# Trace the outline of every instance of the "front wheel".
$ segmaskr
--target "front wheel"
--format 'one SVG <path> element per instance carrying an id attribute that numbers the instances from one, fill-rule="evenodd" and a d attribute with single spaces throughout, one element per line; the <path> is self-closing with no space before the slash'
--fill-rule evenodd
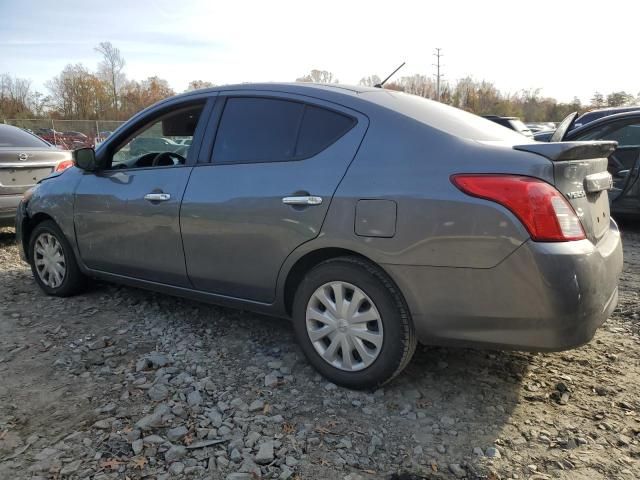
<path id="1" fill-rule="evenodd" d="M 342 257 L 323 262 L 310 271 L 299 286 L 294 302 L 293 312 L 295 333 L 301 348 L 312 365 L 322 374 L 336 384 L 355 389 L 375 388 L 389 381 L 401 372 L 411 359 L 417 343 L 414 330 L 407 307 L 398 289 L 384 272 L 373 264 L 356 257 Z"/>
<path id="2" fill-rule="evenodd" d="M 29 245 L 29 257 L 32 273 L 40 288 L 48 295 L 64 297 L 73 295 L 80 292 L 86 284 L 86 278 L 81 272 L 78 266 L 71 246 L 58 226 L 52 220 L 47 220 L 38 224 L 31 234 Z"/>

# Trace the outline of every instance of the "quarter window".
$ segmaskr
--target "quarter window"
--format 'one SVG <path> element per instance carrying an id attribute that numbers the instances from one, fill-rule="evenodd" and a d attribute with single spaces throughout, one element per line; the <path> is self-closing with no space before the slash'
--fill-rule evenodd
<path id="1" fill-rule="evenodd" d="M 355 123 L 353 119 L 344 115 L 331 111 L 325 109 L 307 105 L 305 109 L 304 116 L 296 149 L 296 156 L 301 157 L 307 157 L 318 153 L 344 135 Z"/>
<path id="2" fill-rule="evenodd" d="M 249 98 L 235 97 L 227 100 L 220 122 L 214 148 L 213 159 L 214 163 L 252 163 L 290 161 L 309 157 L 315 155 L 336 141 L 356 123 L 352 118 L 326 109 L 293 101 L 265 98 Z"/>

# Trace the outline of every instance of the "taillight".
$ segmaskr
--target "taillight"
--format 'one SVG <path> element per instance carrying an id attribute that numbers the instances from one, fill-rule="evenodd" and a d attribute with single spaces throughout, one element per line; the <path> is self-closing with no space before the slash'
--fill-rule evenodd
<path id="1" fill-rule="evenodd" d="M 558 190 L 551 185 L 539 179 L 524 176 L 512 175 L 478 174 L 461 174 L 451 176 L 452 183 L 466 194 L 498 203 L 510 210 L 524 225 L 533 240 L 542 242 L 580 240 L 585 238 L 585 234 L 579 219 L 571 206 Z"/>
<path id="2" fill-rule="evenodd" d="M 54 171 L 57 172 L 65 170 L 70 167 L 74 165 L 73 160 L 63 160 L 57 164 Z"/>

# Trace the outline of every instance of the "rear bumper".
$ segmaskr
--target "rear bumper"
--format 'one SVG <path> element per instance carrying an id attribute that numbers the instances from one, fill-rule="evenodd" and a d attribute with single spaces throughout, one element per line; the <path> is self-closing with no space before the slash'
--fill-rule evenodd
<path id="1" fill-rule="evenodd" d="M 554 351 L 572 348 L 590 341 L 596 330 L 614 310 L 618 300 L 618 281 L 622 268 L 622 245 L 617 225 L 612 221 L 609 233 L 596 246 L 588 240 L 559 243 L 537 243 L 529 240 L 497 266 L 489 269 L 451 268 L 389 265 L 383 265 L 402 290 L 409 306 L 419 340 L 426 344 L 476 346 L 536 351 Z"/>
<path id="2" fill-rule="evenodd" d="M 15 219 L 18 206 L 22 198 L 22 194 L 18 195 L 0 195 L 0 227 L 13 226 L 15 225 Z"/>

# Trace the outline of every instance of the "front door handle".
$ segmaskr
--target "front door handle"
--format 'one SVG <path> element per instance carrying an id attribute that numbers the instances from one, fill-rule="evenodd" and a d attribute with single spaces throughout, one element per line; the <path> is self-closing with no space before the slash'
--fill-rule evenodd
<path id="1" fill-rule="evenodd" d="M 305 196 L 291 196 L 282 198 L 282 202 L 287 205 L 296 205 L 300 206 L 317 205 L 321 205 L 323 200 L 322 197 L 316 196 L 307 195 Z"/>
<path id="2" fill-rule="evenodd" d="M 171 196 L 170 194 L 166 193 L 149 193 L 144 196 L 145 201 L 146 200 L 152 202 L 161 202 L 170 200 Z"/>

